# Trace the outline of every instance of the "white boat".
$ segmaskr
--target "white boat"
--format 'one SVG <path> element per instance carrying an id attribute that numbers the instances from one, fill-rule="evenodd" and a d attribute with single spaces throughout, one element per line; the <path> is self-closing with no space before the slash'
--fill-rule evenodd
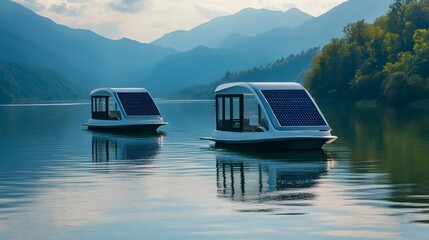
<path id="1" fill-rule="evenodd" d="M 216 111 L 216 128 L 213 132 L 212 137 L 204 137 L 200 139 L 215 141 L 217 145 L 264 149 L 268 148 L 273 149 L 294 149 L 298 150 L 307 149 L 320 149 L 323 145 L 335 141 L 337 137 L 331 135 L 331 129 L 322 113 L 315 102 L 305 88 L 301 85 L 297 83 L 261 83 L 256 82 L 250 83 L 241 82 L 237 83 L 229 83 L 218 86 L 215 91 Z"/>
<path id="2" fill-rule="evenodd" d="M 145 132 L 156 132 L 159 127 L 168 124 L 163 119 L 156 105 L 148 91 L 143 88 L 100 88 L 91 91 L 91 118 L 84 125 L 91 129 L 114 131 Z"/>

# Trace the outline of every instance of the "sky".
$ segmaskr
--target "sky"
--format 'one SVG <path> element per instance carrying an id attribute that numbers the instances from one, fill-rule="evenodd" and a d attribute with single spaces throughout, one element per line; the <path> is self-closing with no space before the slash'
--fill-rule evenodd
<path id="1" fill-rule="evenodd" d="M 263 8 L 274 10 L 285 11 L 292 7 L 295 7 L 314 16 L 318 16 L 346 0 L 215 0 L 99 0 L 13 0 L 41 15 L 47 17 L 58 23 L 74 28 L 87 29 L 91 30 L 102 36 L 112 39 L 128 38 L 142 42 L 148 43 L 161 37 L 167 33 L 178 30 L 189 30 L 216 17 L 234 14 L 242 9 L 249 7 L 259 9 Z"/>

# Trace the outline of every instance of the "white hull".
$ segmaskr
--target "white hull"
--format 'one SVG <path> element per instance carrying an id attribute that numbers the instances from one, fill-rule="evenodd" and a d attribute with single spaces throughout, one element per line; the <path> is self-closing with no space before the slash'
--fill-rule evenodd
<path id="1" fill-rule="evenodd" d="M 156 132 L 159 127 L 169 123 L 163 121 L 157 120 L 136 120 L 132 121 L 128 120 L 113 121 L 107 120 L 100 120 L 91 119 L 86 123 L 82 124 L 90 129 L 100 130 L 105 131 L 119 131 L 136 132 L 134 133 L 143 132 Z"/>
<path id="2" fill-rule="evenodd" d="M 215 130 L 212 137 L 204 137 L 200 139 L 213 141 L 220 146 L 226 146 L 257 149 L 285 149 L 296 150 L 319 149 L 325 144 L 329 144 L 337 139 L 337 137 L 331 135 L 329 131 L 306 131 L 270 132 L 253 133 L 239 132 L 233 132 L 219 131 Z"/>

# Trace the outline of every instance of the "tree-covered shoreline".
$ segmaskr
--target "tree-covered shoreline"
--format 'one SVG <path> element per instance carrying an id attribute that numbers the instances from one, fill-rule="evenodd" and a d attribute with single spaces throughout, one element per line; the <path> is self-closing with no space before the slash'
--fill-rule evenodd
<path id="1" fill-rule="evenodd" d="M 328 100 L 361 101 L 374 101 L 378 103 L 386 103 L 395 105 L 406 104 L 418 101 L 423 101 L 429 98 L 429 0 L 396 0 L 390 7 L 389 13 L 379 18 L 372 24 L 368 24 L 362 21 L 350 24 L 344 29 L 345 37 L 338 39 L 333 39 L 313 60 L 311 70 L 306 74 L 305 87 L 318 99 Z"/>

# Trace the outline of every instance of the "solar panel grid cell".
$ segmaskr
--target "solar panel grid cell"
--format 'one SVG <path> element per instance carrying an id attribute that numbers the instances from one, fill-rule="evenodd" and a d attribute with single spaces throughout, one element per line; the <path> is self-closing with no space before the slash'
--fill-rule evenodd
<path id="1" fill-rule="evenodd" d="M 267 100 L 273 111 L 275 116 L 279 122 L 281 126 L 325 126 L 327 125 L 317 108 L 312 101 L 308 95 L 305 90 L 262 90 L 263 95 Z"/>
<path id="2" fill-rule="evenodd" d="M 148 93 L 118 93 L 118 96 L 122 104 L 127 115 L 160 115 L 160 114 L 153 100 Z"/>

